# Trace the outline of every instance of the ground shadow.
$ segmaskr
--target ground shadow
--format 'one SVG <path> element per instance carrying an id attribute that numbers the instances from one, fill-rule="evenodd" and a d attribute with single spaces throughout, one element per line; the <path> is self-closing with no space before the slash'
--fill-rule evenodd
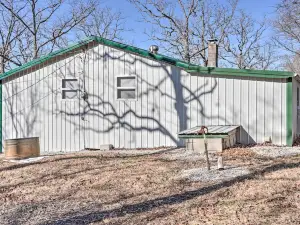
<path id="1" fill-rule="evenodd" d="M 33 162 L 29 163 L 15 164 L 6 167 L 0 168 L 0 172 L 5 171 L 13 170 L 35 165 L 40 165 L 48 163 L 63 161 L 65 161 L 75 159 L 99 159 L 103 160 L 116 159 L 139 158 L 147 156 L 156 155 L 157 155 L 170 152 L 179 149 L 181 148 L 176 147 L 172 148 L 158 151 L 148 152 L 143 154 L 142 151 L 144 150 L 141 150 L 141 154 L 126 154 L 126 150 L 121 150 L 124 152 L 120 154 L 106 155 L 102 155 L 103 152 L 99 151 L 98 150 L 99 155 L 85 156 L 80 156 L 80 154 L 79 154 L 72 156 L 63 156 L 62 154 L 62 158 L 52 158 L 49 160 L 46 158 L 40 161 Z M 114 153 L 113 149 L 111 152 Z M 90 152 L 94 152 L 96 151 L 92 151 Z"/>
<path id="2" fill-rule="evenodd" d="M 229 181 L 225 181 L 217 184 L 205 187 L 195 190 L 169 196 L 154 199 L 135 204 L 125 205 L 119 208 L 110 210 L 98 211 L 86 214 L 73 216 L 71 215 L 66 215 L 66 218 L 58 219 L 54 221 L 48 221 L 42 224 L 49 224 L 53 225 L 62 224 L 86 224 L 96 222 L 100 222 L 106 218 L 112 218 L 121 217 L 130 214 L 135 214 L 150 211 L 155 208 L 161 207 L 162 206 L 178 204 L 191 199 L 231 186 L 237 183 L 250 179 L 254 179 L 258 175 L 260 175 L 284 169 L 300 167 L 300 162 L 295 163 L 283 163 L 267 166 L 264 168 L 255 171 L 248 175 L 241 176 L 236 178 Z M 77 212 L 78 214 L 83 212 Z"/>

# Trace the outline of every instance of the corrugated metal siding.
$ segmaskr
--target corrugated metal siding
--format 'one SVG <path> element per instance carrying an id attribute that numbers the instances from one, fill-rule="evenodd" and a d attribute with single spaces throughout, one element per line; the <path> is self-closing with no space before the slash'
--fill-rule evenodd
<path id="1" fill-rule="evenodd" d="M 292 102 L 293 102 L 292 118 L 293 122 L 293 137 L 295 138 L 299 133 L 298 134 L 299 129 L 298 127 L 297 108 L 297 86 L 300 90 L 300 84 L 294 77 L 292 81 L 293 98 Z"/>
<path id="2" fill-rule="evenodd" d="M 39 136 L 42 152 L 66 152 L 88 148 L 99 148 L 100 144 L 111 144 L 119 148 L 131 148 L 184 145 L 183 141 L 177 139 L 177 132 L 200 124 L 209 125 L 241 125 L 240 140 L 245 143 L 263 142 L 265 136 L 271 136 L 274 144 L 285 144 L 286 138 L 286 85 L 285 80 L 266 80 L 258 78 L 191 76 L 178 68 L 108 47 L 91 43 L 84 66 L 81 59 L 84 55 L 81 51 L 57 62 L 40 65 L 40 68 L 24 76 L 25 72 L 4 80 L 3 91 L 3 139 L 31 136 Z M 84 80 L 86 89 L 89 94 L 88 104 L 82 100 L 72 101 L 61 101 L 61 79 L 65 77 L 78 77 L 82 92 L 84 88 Z M 116 99 L 116 75 L 136 75 L 138 100 L 132 101 L 121 101 Z M 80 120 L 83 115 L 85 120 Z"/>
<path id="3" fill-rule="evenodd" d="M 213 125 L 241 125 L 240 134 L 240 141 L 243 143 L 260 143 L 264 141 L 264 137 L 271 137 L 274 144 L 284 145 L 286 141 L 286 81 L 282 79 L 267 80 L 259 78 L 245 78 L 237 77 L 236 79 L 225 77 L 216 77 L 216 86 L 210 86 L 208 80 L 212 78 L 205 77 L 201 77 L 199 87 L 202 85 L 205 87 L 203 93 L 204 97 L 200 97 L 198 102 L 200 109 L 198 112 L 202 118 L 198 124 Z M 199 78 L 192 76 L 192 83 L 196 83 Z M 197 89 L 192 89 L 192 92 L 196 93 Z M 196 111 L 191 113 L 197 113 Z"/>

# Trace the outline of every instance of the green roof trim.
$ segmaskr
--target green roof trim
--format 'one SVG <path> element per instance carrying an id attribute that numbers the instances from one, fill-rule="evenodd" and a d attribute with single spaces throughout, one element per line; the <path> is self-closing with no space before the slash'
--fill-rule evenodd
<path id="1" fill-rule="evenodd" d="M 187 70 L 190 69 L 198 65 L 188 63 L 184 61 L 180 60 L 174 58 L 159 54 L 154 54 L 149 52 L 149 51 L 132 46 L 126 44 L 120 43 L 102 38 L 100 37 L 90 37 L 95 41 L 102 44 L 112 47 L 129 52 L 145 57 L 154 59 L 158 61 L 162 61 L 173 65 Z"/>
<path id="2" fill-rule="evenodd" d="M 198 66 L 194 67 L 192 66 L 186 71 L 194 75 L 200 75 L 207 74 L 223 76 L 240 76 L 249 77 L 270 78 L 286 78 L 293 77 L 294 73 L 293 72 L 283 71 L 261 70 L 243 69 L 224 68 L 212 67 L 202 67 Z"/>
<path id="3" fill-rule="evenodd" d="M 136 47 L 95 36 L 91 36 L 78 43 L 59 50 L 34 60 L 0 75 L 0 80 L 1 80 L 14 74 L 23 71 L 47 61 L 57 56 L 62 55 L 69 52 L 73 50 L 81 47 L 91 42 L 97 42 L 101 44 L 141 56 L 159 61 L 170 64 L 185 70 L 193 75 L 205 75 L 232 76 L 258 77 L 261 78 L 286 78 L 293 77 L 295 73 L 283 71 L 254 70 L 246 69 L 234 69 L 224 68 L 204 67 L 182 61 L 174 58 L 159 54 L 153 54 L 146 50 L 142 49 Z"/>
<path id="4" fill-rule="evenodd" d="M 87 44 L 92 41 L 88 38 L 75 44 L 71 45 L 66 48 L 55 51 L 47 55 L 41 57 L 37 59 L 31 61 L 9 71 L 2 74 L 0 74 L 0 80 L 1 80 L 14 74 L 20 72 L 47 61 L 57 56 L 62 55 Z"/>
<path id="5" fill-rule="evenodd" d="M 183 139 L 203 139 L 204 137 L 204 135 L 178 135 L 178 138 Z M 230 136 L 228 135 L 209 135 L 207 134 L 205 138 L 209 139 L 212 138 L 226 138 Z"/>

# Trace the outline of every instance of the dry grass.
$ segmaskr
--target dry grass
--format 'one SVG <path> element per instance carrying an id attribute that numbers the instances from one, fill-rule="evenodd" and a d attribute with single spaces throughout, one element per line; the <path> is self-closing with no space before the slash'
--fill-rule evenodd
<path id="1" fill-rule="evenodd" d="M 249 152 L 239 153 L 233 152 L 224 154 L 227 163 L 234 164 L 244 164 L 248 166 L 254 171 L 254 175 L 248 178 L 243 177 L 229 182 L 215 183 L 190 182 L 186 180 L 178 180 L 174 179 L 181 170 L 195 168 L 206 165 L 201 161 L 193 161 L 167 160 L 159 154 L 140 156 L 129 156 L 112 153 L 105 153 L 94 152 L 73 154 L 50 157 L 31 164 L 14 164 L 0 161 L 0 224 L 166 224 L 300 224 L 300 157 L 272 160 L 257 157 Z"/>

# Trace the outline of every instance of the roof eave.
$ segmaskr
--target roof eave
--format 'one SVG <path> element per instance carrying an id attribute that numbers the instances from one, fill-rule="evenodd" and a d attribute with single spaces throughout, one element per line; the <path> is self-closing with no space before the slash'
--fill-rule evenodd
<path id="1" fill-rule="evenodd" d="M 294 76 L 293 72 L 279 71 L 256 70 L 240 69 L 219 68 L 215 67 L 204 67 L 189 63 L 173 58 L 164 55 L 158 54 L 153 54 L 146 50 L 125 44 L 109 40 L 101 37 L 91 36 L 76 44 L 70 46 L 64 49 L 59 50 L 25 64 L 0 75 L 0 80 L 1 80 L 19 72 L 26 70 L 30 68 L 53 58 L 54 57 L 62 55 L 75 49 L 84 46 L 84 45 L 94 41 L 107 46 L 115 48 L 135 54 L 148 58 L 170 64 L 182 69 L 194 76 L 197 75 L 208 75 L 206 74 L 221 76 L 240 76 L 249 77 L 272 78 L 289 78 Z"/>
<path id="2" fill-rule="evenodd" d="M 247 77 L 268 78 L 275 78 L 280 79 L 285 78 L 289 78 L 294 76 L 294 72 L 282 71 L 262 70 L 242 69 L 223 68 L 211 67 L 202 67 L 198 66 L 200 67 L 195 67 L 188 70 L 186 71 L 188 72 L 193 76 L 211 75 L 224 76 L 230 76 Z"/>

